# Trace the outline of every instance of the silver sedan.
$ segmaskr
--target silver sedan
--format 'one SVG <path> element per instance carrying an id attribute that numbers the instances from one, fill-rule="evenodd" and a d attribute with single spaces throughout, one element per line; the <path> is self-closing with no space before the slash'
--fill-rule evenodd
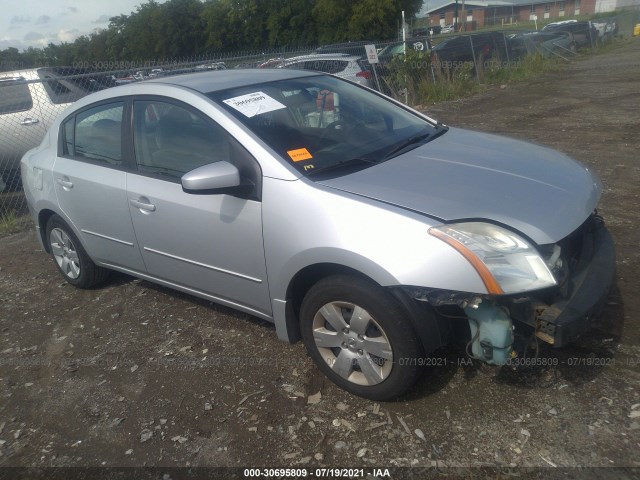
<path id="1" fill-rule="evenodd" d="M 329 75 L 283 69 L 256 71 L 229 70 L 160 78 L 98 92 L 76 102 L 54 122 L 41 144 L 22 158 L 22 176 L 29 206 L 42 244 L 68 282 L 84 289 L 104 281 L 109 270 L 116 270 L 226 305 L 274 322 L 279 338 L 292 342 L 302 339 L 318 367 L 336 384 L 357 395 L 380 400 L 395 398 L 412 387 L 429 355 L 440 346 L 460 343 L 471 358 L 501 366 L 527 354 L 522 350 L 540 341 L 561 347 L 584 331 L 604 300 L 614 279 L 614 253 L 611 238 L 596 210 L 603 187 L 590 169 L 554 150 L 506 138 L 448 127 L 366 88 Z"/>

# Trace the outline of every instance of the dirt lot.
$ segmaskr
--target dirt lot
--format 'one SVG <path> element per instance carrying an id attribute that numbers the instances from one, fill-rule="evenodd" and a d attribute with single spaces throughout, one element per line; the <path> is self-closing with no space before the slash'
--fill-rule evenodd
<path id="1" fill-rule="evenodd" d="M 350 467 L 439 466 L 546 467 L 542 475 L 551 476 L 555 467 L 640 467 L 640 341 L 638 284 L 640 260 L 638 135 L 640 131 L 640 42 L 639 38 L 611 52 L 574 62 L 561 72 L 550 74 L 526 84 L 493 88 L 481 96 L 427 108 L 428 112 L 448 124 L 502 133 L 550 145 L 590 165 L 606 185 L 601 210 L 618 244 L 618 286 L 594 330 L 577 344 L 562 350 L 545 350 L 542 355 L 560 360 L 557 368 L 491 371 L 461 364 L 457 351 L 440 352 L 445 365 L 429 368 L 417 388 L 402 401 L 380 404 L 353 397 L 326 382 L 306 356 L 302 343 L 291 346 L 277 340 L 273 326 L 258 319 L 122 275 L 114 275 L 105 287 L 83 292 L 66 284 L 29 231 L 0 238 L 0 466 L 195 466 Z M 603 475 L 632 478 L 638 470 L 596 470 L 581 473 L 562 469 L 563 477 Z M 395 472 L 395 479 L 411 471 Z"/>

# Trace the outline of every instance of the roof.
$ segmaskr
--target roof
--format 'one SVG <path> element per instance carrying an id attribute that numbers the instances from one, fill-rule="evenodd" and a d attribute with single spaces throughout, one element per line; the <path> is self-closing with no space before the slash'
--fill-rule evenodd
<path id="1" fill-rule="evenodd" d="M 513 4 L 507 1 L 497 0 L 476 1 L 470 0 L 472 1 L 467 0 L 465 3 L 465 9 L 471 6 L 474 7 L 482 7 L 505 6 L 510 6 Z M 429 14 L 438 11 L 452 5 L 456 4 L 456 0 L 452 0 L 431 9 L 428 10 L 424 13 Z M 458 0 L 458 7 L 461 12 L 462 10 L 462 2 Z"/>
<path id="2" fill-rule="evenodd" d="M 466 10 L 470 7 L 478 8 L 501 7 L 517 7 L 525 5 L 531 5 L 551 3 L 556 3 L 555 0 L 486 0 L 482 1 L 466 0 L 464 4 Z M 450 0 L 450 1 L 428 10 L 423 14 L 430 14 L 452 5 L 456 4 L 456 0 Z M 458 0 L 458 7 L 461 12 L 462 10 L 462 1 Z"/>
<path id="3" fill-rule="evenodd" d="M 302 61 L 309 61 L 332 60 L 337 60 L 354 61 L 360 59 L 361 57 L 356 55 L 352 55 L 341 53 L 327 53 L 325 54 L 315 54 L 305 55 L 284 59 L 285 64 Z"/>
<path id="4" fill-rule="evenodd" d="M 230 88 L 248 86 L 261 83 L 318 75 L 318 73 L 284 69 L 234 69 L 230 70 L 221 70 L 171 76 L 155 78 L 151 80 L 146 80 L 137 84 L 162 84 L 182 86 L 204 93 L 215 91 L 224 90 Z"/>
<path id="5" fill-rule="evenodd" d="M 38 80 L 38 69 L 33 68 L 33 69 L 20 70 L 12 71 L 0 72 L 0 79 L 5 81 L 10 80 L 17 80 L 21 79 L 26 80 Z"/>

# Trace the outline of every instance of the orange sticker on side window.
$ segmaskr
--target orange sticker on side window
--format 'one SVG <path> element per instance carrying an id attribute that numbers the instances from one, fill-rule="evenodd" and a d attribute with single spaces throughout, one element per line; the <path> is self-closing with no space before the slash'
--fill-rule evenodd
<path id="1" fill-rule="evenodd" d="M 302 149 L 291 150 L 287 152 L 290 157 L 292 161 L 297 162 L 307 160 L 313 158 L 312 156 L 306 148 L 300 148 Z"/>

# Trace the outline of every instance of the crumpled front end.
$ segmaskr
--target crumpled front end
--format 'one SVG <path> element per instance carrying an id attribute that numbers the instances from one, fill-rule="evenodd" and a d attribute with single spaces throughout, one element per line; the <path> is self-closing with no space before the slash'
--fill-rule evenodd
<path id="1" fill-rule="evenodd" d="M 600 217 L 594 213 L 579 228 L 555 244 L 538 246 L 538 250 L 555 278 L 557 285 L 533 291 L 503 295 L 491 295 L 407 287 L 407 291 L 416 300 L 429 303 L 437 314 L 451 321 L 460 320 L 468 325 L 468 335 L 466 349 L 468 356 L 488 363 L 499 365 L 506 364 L 521 354 L 516 346 L 515 338 L 519 336 L 561 347 L 576 339 L 591 326 L 592 321 L 603 308 L 615 279 L 615 250 L 612 238 Z"/>
<path id="2" fill-rule="evenodd" d="M 580 228 L 558 243 L 561 254 L 553 271 L 559 286 L 548 292 L 540 292 L 529 295 L 526 302 L 518 303 L 518 299 L 507 299 L 513 304 L 508 307 L 514 320 L 528 325 L 534 329 L 536 337 L 556 347 L 562 347 L 573 340 L 590 327 L 592 321 L 605 304 L 615 278 L 615 250 L 612 238 L 600 216 L 592 215 Z"/>

